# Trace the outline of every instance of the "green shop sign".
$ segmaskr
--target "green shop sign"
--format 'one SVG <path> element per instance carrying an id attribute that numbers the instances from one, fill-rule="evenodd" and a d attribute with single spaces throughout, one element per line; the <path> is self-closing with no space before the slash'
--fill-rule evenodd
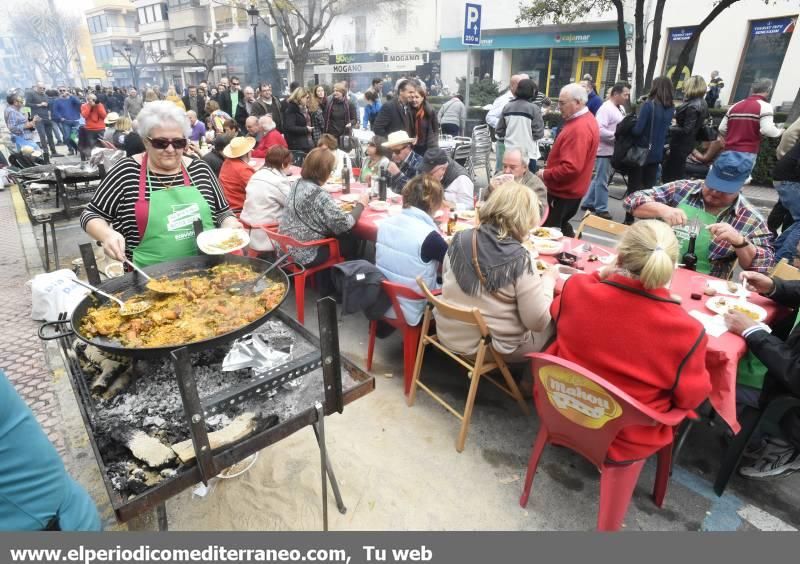
<path id="1" fill-rule="evenodd" d="M 472 48 L 476 49 L 525 49 L 569 47 L 593 47 L 616 46 L 618 42 L 618 35 L 616 29 L 607 30 L 576 31 L 518 34 L 497 34 L 487 30 L 483 31 L 480 45 Z M 460 37 L 441 37 L 440 42 L 440 51 L 461 51 L 465 50 Z"/>

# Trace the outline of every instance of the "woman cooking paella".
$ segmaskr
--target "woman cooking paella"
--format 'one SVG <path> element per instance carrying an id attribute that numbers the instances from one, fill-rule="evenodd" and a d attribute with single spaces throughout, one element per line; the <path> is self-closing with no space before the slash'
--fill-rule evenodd
<path id="1" fill-rule="evenodd" d="M 128 258 L 141 267 L 197 254 L 193 222 L 200 218 L 205 230 L 219 227 L 242 228 L 241 224 L 230 209 L 215 175 L 203 160 L 190 158 L 184 155 L 191 127 L 186 114 L 170 102 L 150 102 L 137 116 L 137 131 L 145 143 L 145 153 L 120 160 L 103 180 L 81 218 L 81 227 L 93 238 L 102 243 L 105 253 L 115 260 Z"/>

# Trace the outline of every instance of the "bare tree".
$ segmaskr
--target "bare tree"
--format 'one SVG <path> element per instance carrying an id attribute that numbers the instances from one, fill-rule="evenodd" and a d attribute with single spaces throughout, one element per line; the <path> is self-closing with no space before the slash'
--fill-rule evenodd
<path id="1" fill-rule="evenodd" d="M 69 83 L 73 79 L 71 69 L 73 62 L 79 57 L 78 50 L 81 29 L 85 25 L 81 16 L 59 10 L 51 4 L 28 4 L 10 14 L 11 27 L 17 31 L 16 37 L 21 50 L 25 52 L 29 60 L 55 83 L 60 82 Z"/>
<path id="2" fill-rule="evenodd" d="M 302 82 L 309 53 L 322 39 L 336 16 L 358 11 L 369 13 L 395 3 L 395 0 L 260 0 L 260 2 L 249 2 L 245 0 L 212 0 L 215 4 L 231 6 L 243 10 L 247 9 L 248 4 L 254 4 L 259 7 L 266 5 L 270 20 L 260 17 L 261 22 L 268 26 L 277 28 L 282 38 L 293 66 L 293 76 L 295 80 Z"/>
<path id="3" fill-rule="evenodd" d="M 214 67 L 222 63 L 223 50 L 225 45 L 223 39 L 229 36 L 226 32 L 221 33 L 217 32 L 212 33 L 206 32 L 205 38 L 198 38 L 193 35 L 189 35 L 190 46 L 187 50 L 187 55 L 193 59 L 198 66 L 202 66 L 205 70 L 205 81 L 207 82 Z"/>
<path id="4" fill-rule="evenodd" d="M 656 5 L 654 13 L 652 36 L 651 39 L 649 59 L 644 84 L 645 89 L 649 89 L 652 83 L 657 62 L 659 47 L 661 39 L 661 29 L 664 9 L 666 0 L 656 0 Z"/>

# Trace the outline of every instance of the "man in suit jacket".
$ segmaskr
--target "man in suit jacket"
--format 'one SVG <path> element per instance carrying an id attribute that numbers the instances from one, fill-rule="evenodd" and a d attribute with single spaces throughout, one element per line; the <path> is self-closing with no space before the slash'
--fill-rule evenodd
<path id="1" fill-rule="evenodd" d="M 188 95 L 182 97 L 183 104 L 187 111 L 190 110 L 194 111 L 201 122 L 205 122 L 207 115 L 205 110 L 206 100 L 205 96 L 199 94 L 196 86 L 190 85 L 188 88 Z"/>
<path id="2" fill-rule="evenodd" d="M 411 111 L 408 107 L 408 96 L 415 91 L 416 85 L 414 81 L 410 79 L 405 79 L 398 84 L 398 94 L 396 98 L 384 104 L 375 119 L 373 126 L 373 131 L 377 135 L 388 139 L 389 134 L 396 131 L 406 131 L 411 138 L 416 136 L 414 121 L 411 115 Z"/>
<path id="3" fill-rule="evenodd" d="M 253 106 L 251 113 L 252 116 L 260 117 L 269 114 L 272 118 L 278 131 L 283 132 L 283 120 L 280 101 L 272 95 L 272 86 L 267 83 L 262 83 L 260 87 L 260 94 Z"/>
<path id="4" fill-rule="evenodd" d="M 230 89 L 219 94 L 218 101 L 221 110 L 232 116 L 239 126 L 240 132 L 245 130 L 245 123 L 248 116 L 246 108 L 244 95 L 241 89 L 240 81 L 238 77 L 230 77 Z"/>

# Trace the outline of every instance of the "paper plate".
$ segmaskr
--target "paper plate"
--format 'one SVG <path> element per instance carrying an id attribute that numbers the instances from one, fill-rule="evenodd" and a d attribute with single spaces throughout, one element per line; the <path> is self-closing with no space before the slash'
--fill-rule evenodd
<path id="1" fill-rule="evenodd" d="M 375 211 L 384 212 L 389 210 L 390 206 L 389 202 L 379 200 L 375 200 L 369 203 L 369 208 Z"/>
<path id="2" fill-rule="evenodd" d="M 534 238 L 532 240 L 534 248 L 542 255 L 555 255 L 562 251 L 563 247 L 562 243 L 558 241 L 554 241 L 546 239 Z"/>
<path id="3" fill-rule="evenodd" d="M 563 233 L 559 230 L 555 228 L 547 227 L 539 227 L 532 229 L 530 233 L 532 237 L 540 239 L 555 240 L 559 240 L 563 238 Z"/>
<path id="4" fill-rule="evenodd" d="M 761 307 L 755 304 L 745 301 L 724 296 L 715 296 L 706 301 L 706 307 L 710 310 L 718 314 L 722 315 L 731 311 L 740 311 L 752 317 L 754 321 L 761 322 L 766 318 L 767 312 Z"/>
<path id="5" fill-rule="evenodd" d="M 198 246 L 203 253 L 210 255 L 217 255 L 226 254 L 243 248 L 248 245 L 250 241 L 249 235 L 244 229 L 222 228 L 202 232 L 197 238 L 197 242 Z"/>

